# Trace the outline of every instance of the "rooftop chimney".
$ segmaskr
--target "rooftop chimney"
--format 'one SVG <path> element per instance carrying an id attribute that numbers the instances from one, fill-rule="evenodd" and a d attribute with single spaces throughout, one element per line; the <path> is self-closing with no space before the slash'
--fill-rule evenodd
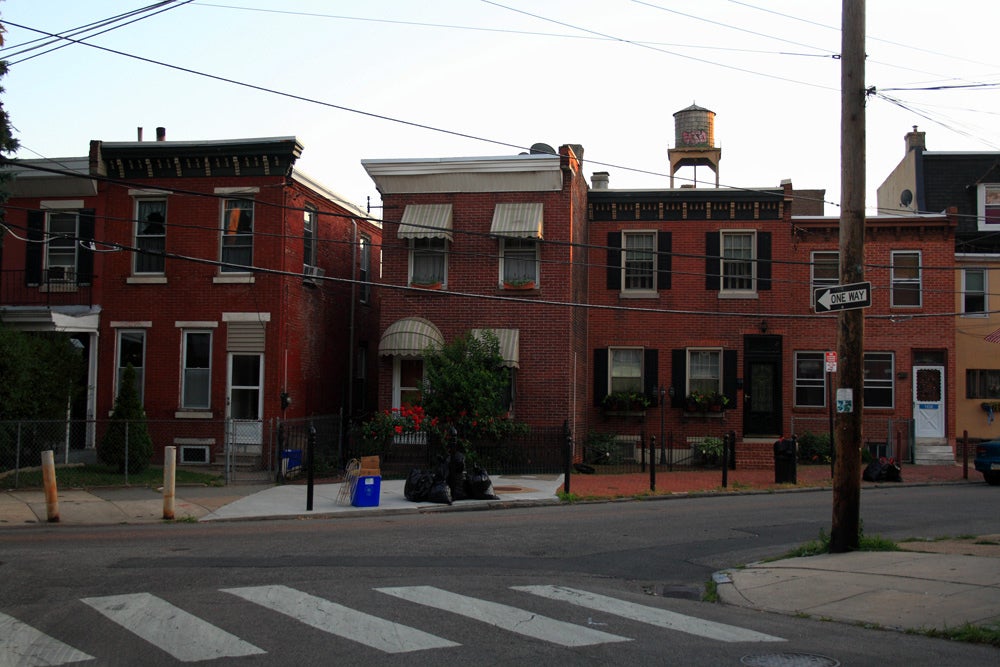
<path id="1" fill-rule="evenodd" d="M 142 128 L 141 126 L 137 128 L 137 140 L 138 142 L 142 142 L 143 138 L 143 126 Z"/>
<path id="2" fill-rule="evenodd" d="M 906 146 L 906 154 L 916 149 L 926 150 L 925 137 L 925 132 L 918 131 L 915 124 L 912 131 L 905 136 Z"/>
<path id="3" fill-rule="evenodd" d="M 609 172 L 594 172 L 591 179 L 592 183 L 592 189 L 597 190 L 607 190 L 609 186 Z"/>
<path id="4" fill-rule="evenodd" d="M 166 131 L 165 127 L 156 127 L 156 141 L 166 141 Z"/>

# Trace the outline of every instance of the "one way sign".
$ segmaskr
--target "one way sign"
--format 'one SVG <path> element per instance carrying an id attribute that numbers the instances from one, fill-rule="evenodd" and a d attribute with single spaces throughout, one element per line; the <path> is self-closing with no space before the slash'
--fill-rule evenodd
<path id="1" fill-rule="evenodd" d="M 871 282 L 815 288 L 814 293 L 816 312 L 827 312 L 837 310 L 864 308 L 871 306 Z"/>

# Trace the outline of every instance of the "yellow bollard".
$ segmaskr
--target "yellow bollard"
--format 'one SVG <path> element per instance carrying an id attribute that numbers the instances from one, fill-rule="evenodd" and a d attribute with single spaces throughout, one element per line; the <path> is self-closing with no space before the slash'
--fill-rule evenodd
<path id="1" fill-rule="evenodd" d="M 59 522 L 60 518 L 59 516 L 58 497 L 54 458 L 54 454 L 52 450 L 44 450 L 41 455 L 44 491 L 45 495 L 47 518 L 48 522 Z"/>
<path id="2" fill-rule="evenodd" d="M 176 446 L 167 446 L 164 451 L 163 486 L 163 520 L 173 520 L 175 517 L 175 482 L 176 460 Z"/>

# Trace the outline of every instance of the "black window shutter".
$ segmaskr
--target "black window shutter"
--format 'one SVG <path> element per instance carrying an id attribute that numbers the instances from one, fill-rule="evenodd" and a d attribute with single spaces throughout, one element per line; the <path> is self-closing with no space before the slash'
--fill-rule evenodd
<path id="1" fill-rule="evenodd" d="M 644 349 L 643 371 L 644 377 L 644 391 L 647 398 L 651 401 L 650 405 L 655 408 L 658 404 L 659 377 L 658 366 L 658 349 Z"/>
<path id="2" fill-rule="evenodd" d="M 757 290 L 771 290 L 772 266 L 771 258 L 772 256 L 772 241 L 770 232 L 758 232 L 757 237 Z"/>
<path id="3" fill-rule="evenodd" d="M 600 407 L 604 398 L 608 393 L 608 366 L 609 362 L 608 351 L 606 348 L 599 348 L 594 350 L 594 361 L 593 365 L 594 381 L 594 405 Z"/>
<path id="4" fill-rule="evenodd" d="M 671 246 L 672 240 L 670 232 L 658 232 L 657 237 L 657 251 L 658 255 L 657 260 L 658 264 L 657 287 L 658 290 L 666 290 L 671 288 L 671 265 L 672 257 Z"/>
<path id="5" fill-rule="evenodd" d="M 717 232 L 706 232 L 706 239 L 705 249 L 706 259 L 705 267 L 706 279 L 706 290 L 717 291 L 720 289 L 720 272 L 721 268 L 720 253 L 720 234 Z"/>
<path id="6" fill-rule="evenodd" d="M 685 402 L 686 374 L 686 349 L 673 349 L 671 356 L 671 387 L 674 391 L 674 395 L 671 399 L 671 407 L 683 407 Z"/>
<path id="7" fill-rule="evenodd" d="M 44 236 L 45 216 L 44 210 L 29 210 L 27 214 L 27 237 L 29 242 L 25 244 L 25 284 L 29 286 L 36 286 L 41 284 L 42 272 L 42 254 L 45 244 L 35 241 L 42 241 Z"/>
<path id="8" fill-rule="evenodd" d="M 93 274 L 93 251 L 82 245 L 78 244 L 78 260 L 77 283 L 81 285 L 91 285 Z M 84 209 L 79 211 L 79 235 L 80 239 L 86 242 L 92 242 L 94 238 L 95 228 L 95 213 L 94 209 Z"/>
<path id="9" fill-rule="evenodd" d="M 607 289 L 612 290 L 621 290 L 621 258 L 622 236 L 622 232 L 609 232 L 607 236 Z"/>
<path id="10" fill-rule="evenodd" d="M 723 394 L 728 398 L 730 410 L 736 408 L 736 382 L 738 373 L 737 358 L 737 350 L 723 350 Z"/>

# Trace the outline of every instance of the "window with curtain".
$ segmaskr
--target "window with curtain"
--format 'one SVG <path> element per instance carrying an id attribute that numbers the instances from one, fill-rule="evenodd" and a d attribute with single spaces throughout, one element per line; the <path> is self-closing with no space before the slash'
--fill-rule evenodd
<path id="1" fill-rule="evenodd" d="M 722 391 L 722 378 L 721 371 L 722 349 L 691 349 L 687 350 L 688 388 L 687 393 L 697 392 L 705 394 Z"/>
<path id="2" fill-rule="evenodd" d="M 654 232 L 625 232 L 623 236 L 623 261 L 624 278 L 623 282 L 624 290 L 650 291 L 655 289 L 656 263 L 656 237 Z"/>
<path id="3" fill-rule="evenodd" d="M 79 232 L 78 225 L 78 216 L 76 212 L 57 213 L 53 212 L 48 214 L 48 241 L 45 245 L 46 251 L 46 266 L 48 280 L 52 282 L 66 281 L 71 282 L 76 281 L 77 263 L 77 252 Z"/>
<path id="4" fill-rule="evenodd" d="M 754 232 L 721 232 L 722 246 L 722 289 L 726 291 L 746 292 L 755 291 L 755 280 Z"/>
<path id="5" fill-rule="evenodd" d="M 622 392 L 643 392 L 643 348 L 610 348 L 609 353 L 609 393 Z"/>
<path id="6" fill-rule="evenodd" d="M 516 238 L 509 237 L 500 239 L 503 282 L 508 283 L 538 282 L 538 243 L 536 239 L 530 238 Z"/>
<path id="7" fill-rule="evenodd" d="M 815 289 L 823 287 L 834 286 L 839 284 L 839 251 L 816 251 L 812 253 L 811 272 L 811 301 L 815 307 Z"/>
<path id="8" fill-rule="evenodd" d="M 410 283 L 419 285 L 446 284 L 447 246 L 446 238 L 414 238 L 411 242 L 411 272 Z"/>
<path id="9" fill-rule="evenodd" d="M 135 246 L 139 252 L 134 253 L 134 273 L 141 273 L 160 274 L 164 273 L 165 259 L 163 255 L 165 244 L 167 209 L 167 203 L 165 199 L 141 199 L 136 202 Z"/>
<path id="10" fill-rule="evenodd" d="M 825 358 L 823 352 L 795 352 L 795 407 L 823 407 L 826 403 L 826 385 Z"/>
<path id="11" fill-rule="evenodd" d="M 244 272 L 253 265 L 253 232 L 254 204 L 252 200 L 242 199 L 228 199 L 223 201 L 222 246 L 221 259 L 223 272 Z"/>

